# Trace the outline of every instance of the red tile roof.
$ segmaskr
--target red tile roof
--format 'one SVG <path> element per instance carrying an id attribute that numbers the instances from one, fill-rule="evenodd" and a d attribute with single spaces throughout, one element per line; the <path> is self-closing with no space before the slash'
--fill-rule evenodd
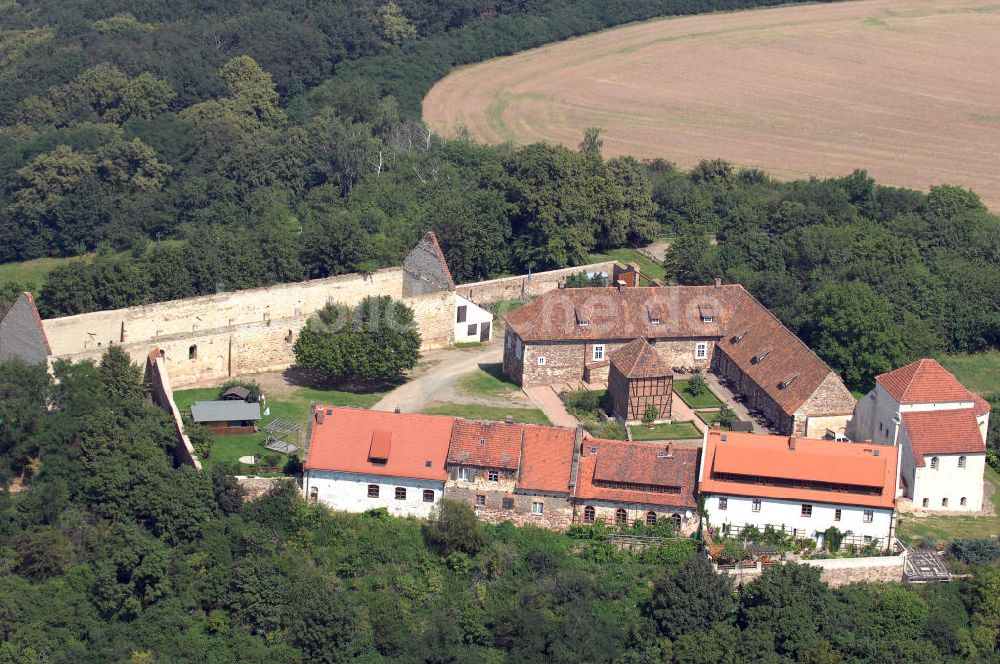
<path id="1" fill-rule="evenodd" d="M 661 358 L 645 339 L 641 337 L 614 351 L 610 356 L 610 362 L 624 375 L 629 378 L 639 378 L 660 377 L 672 375 L 672 370 Z"/>
<path id="2" fill-rule="evenodd" d="M 487 468 L 498 468 L 516 471 L 520 464 L 522 442 L 526 425 L 515 423 L 465 420 L 461 419 L 454 422 L 447 460 L 448 464 L 466 465 Z"/>
<path id="3" fill-rule="evenodd" d="M 973 401 L 973 396 L 956 378 L 934 359 L 922 359 L 875 378 L 899 404 L 938 403 Z"/>
<path id="4" fill-rule="evenodd" d="M 522 490 L 569 494 L 576 433 L 573 429 L 558 427 L 531 425 L 524 425 L 524 442 L 520 469 L 516 488 Z"/>
<path id="5" fill-rule="evenodd" d="M 976 418 L 976 414 L 973 408 L 908 412 L 902 414 L 902 423 L 909 438 L 917 466 L 925 466 L 925 457 L 941 454 L 985 453 L 985 445 Z"/>
<path id="6" fill-rule="evenodd" d="M 323 410 L 327 413 L 321 423 L 314 418 L 305 469 L 322 470 L 445 481 L 446 477 L 445 464 L 454 418 L 442 416 L 390 413 L 351 408 L 333 408 L 318 406 L 316 410 Z M 384 463 L 373 463 L 369 455 L 378 448 L 380 452 L 387 447 L 388 460 Z M 391 435 L 391 445 L 385 445 L 386 434 Z"/>
<path id="7" fill-rule="evenodd" d="M 698 450 L 691 448 L 669 447 L 661 444 L 641 443 L 588 438 L 583 441 L 583 452 L 580 461 L 575 497 L 580 499 L 655 505 L 685 509 L 697 507 L 694 492 L 696 483 Z M 669 493 L 641 487 L 679 487 L 680 493 Z M 611 488 L 604 483 L 615 483 L 633 485 L 622 488 Z M 596 453 L 589 452 L 596 447 Z"/>
<path id="8" fill-rule="evenodd" d="M 710 429 L 704 450 L 703 471 L 700 480 L 700 491 L 704 493 L 781 499 L 888 508 L 894 506 L 897 462 L 897 447 L 855 443 L 839 443 L 801 438 L 721 431 L 717 429 Z M 718 473 L 734 474 L 776 479 L 785 482 L 796 480 L 878 488 L 880 494 L 872 495 L 858 491 L 835 491 L 809 487 L 779 486 L 716 477 Z M 789 445 L 794 439 L 794 451 Z"/>
<path id="9" fill-rule="evenodd" d="M 973 393 L 974 407 L 975 413 L 977 417 L 991 413 L 991 405 L 988 401 Z"/>

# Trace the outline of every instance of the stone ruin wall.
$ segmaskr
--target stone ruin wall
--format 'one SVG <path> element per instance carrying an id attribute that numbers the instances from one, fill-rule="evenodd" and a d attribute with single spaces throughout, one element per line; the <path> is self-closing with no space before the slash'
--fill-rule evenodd
<path id="1" fill-rule="evenodd" d="M 214 384 L 236 375 L 282 370 L 294 363 L 293 342 L 309 317 L 331 301 L 353 306 L 369 295 L 388 295 L 406 302 L 414 311 L 424 342 L 423 349 L 439 348 L 451 344 L 454 295 L 448 290 L 402 298 L 404 271 L 400 268 L 390 268 L 367 275 L 355 274 L 193 298 L 182 300 L 45 320 L 43 325 L 52 347 L 53 357 L 78 361 L 99 358 L 109 343 L 119 344 L 140 364 L 145 363 L 151 348 L 159 348 L 175 387 L 185 387 Z M 194 358 L 190 357 L 192 346 L 196 347 Z"/>
<path id="2" fill-rule="evenodd" d="M 470 300 L 481 306 L 487 307 L 502 301 L 516 300 L 522 297 L 534 297 L 555 289 L 568 277 L 579 272 L 605 272 L 613 278 L 625 268 L 614 260 L 531 274 L 457 285 L 456 290 L 457 294 Z"/>

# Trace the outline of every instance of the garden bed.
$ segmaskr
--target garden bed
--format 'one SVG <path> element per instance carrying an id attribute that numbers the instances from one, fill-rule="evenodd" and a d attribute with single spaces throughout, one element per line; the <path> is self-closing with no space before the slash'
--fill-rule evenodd
<path id="1" fill-rule="evenodd" d="M 664 423 L 649 425 L 633 425 L 629 427 L 632 439 L 636 441 L 646 441 L 692 439 L 700 439 L 703 435 L 691 421 Z"/>
<path id="2" fill-rule="evenodd" d="M 701 409 L 720 408 L 724 404 L 708 387 L 701 394 L 695 395 L 690 392 L 689 385 L 690 379 L 684 379 L 680 380 L 674 380 L 673 385 L 674 392 L 692 409 Z"/>
<path id="3" fill-rule="evenodd" d="M 627 433 L 625 427 L 614 418 L 607 418 L 604 414 L 611 410 L 610 397 L 606 390 L 592 390 L 580 389 L 561 393 L 560 397 L 570 414 L 577 418 L 591 435 L 600 438 L 616 440 L 627 440 Z"/>

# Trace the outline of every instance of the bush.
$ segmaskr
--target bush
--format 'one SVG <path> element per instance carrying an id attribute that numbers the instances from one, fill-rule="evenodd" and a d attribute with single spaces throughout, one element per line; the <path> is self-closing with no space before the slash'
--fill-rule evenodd
<path id="1" fill-rule="evenodd" d="M 201 459 L 206 459 L 210 458 L 214 439 L 210 429 L 200 424 L 196 424 L 188 418 L 186 418 L 184 429 L 188 437 L 197 456 Z"/>
<path id="2" fill-rule="evenodd" d="M 582 389 L 579 389 L 565 392 L 560 395 L 564 403 L 569 410 L 576 410 L 586 412 L 591 412 L 596 411 L 600 403 L 602 394 L 601 391 L 597 391 Z"/>
<path id="3" fill-rule="evenodd" d="M 984 538 L 982 539 L 957 539 L 952 542 L 948 550 L 949 554 L 956 559 L 973 566 L 990 564 L 1000 559 L 1000 541 L 993 538 Z"/>
<path id="4" fill-rule="evenodd" d="M 649 405 L 645 410 L 642 419 L 643 424 L 649 425 L 653 424 L 659 415 L 659 411 L 657 407 L 653 405 Z"/>
<path id="5" fill-rule="evenodd" d="M 731 428 L 733 424 L 739 421 L 738 415 L 730 406 L 723 404 L 715 420 L 722 428 Z"/>
<path id="6" fill-rule="evenodd" d="M 706 380 L 700 375 L 695 375 L 687 381 L 687 391 L 693 396 L 699 396 L 708 391 L 708 386 Z"/>
<path id="7" fill-rule="evenodd" d="M 483 530 L 472 509 L 466 504 L 451 500 L 442 499 L 436 508 L 425 528 L 425 537 L 429 545 L 437 549 L 440 554 L 447 557 L 458 550 L 473 556 L 481 549 L 485 542 Z"/>

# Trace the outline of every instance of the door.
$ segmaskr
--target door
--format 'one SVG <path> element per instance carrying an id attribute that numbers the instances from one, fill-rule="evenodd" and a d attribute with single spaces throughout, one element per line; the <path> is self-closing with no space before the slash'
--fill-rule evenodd
<path id="1" fill-rule="evenodd" d="M 490 337 L 491 322 L 484 322 L 480 324 L 480 341 L 483 342 L 488 341 Z"/>

